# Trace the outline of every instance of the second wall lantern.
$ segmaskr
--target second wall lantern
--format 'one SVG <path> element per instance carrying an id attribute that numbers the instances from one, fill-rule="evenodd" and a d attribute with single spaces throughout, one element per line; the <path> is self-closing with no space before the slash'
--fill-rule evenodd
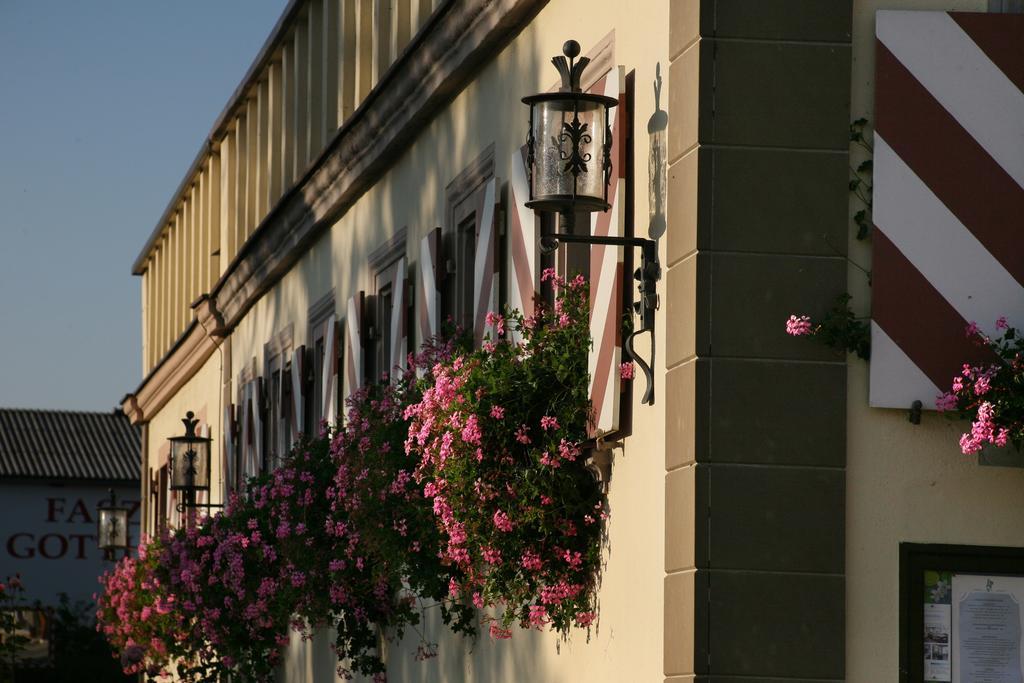
<path id="1" fill-rule="evenodd" d="M 199 421 L 194 418 L 194 413 L 189 411 L 182 421 L 185 427 L 185 436 L 169 437 L 170 447 L 170 490 L 185 492 L 187 500 L 193 503 L 187 507 L 194 507 L 194 494 L 199 491 L 208 491 L 210 486 L 210 456 L 212 439 L 196 435 L 196 427 Z"/>

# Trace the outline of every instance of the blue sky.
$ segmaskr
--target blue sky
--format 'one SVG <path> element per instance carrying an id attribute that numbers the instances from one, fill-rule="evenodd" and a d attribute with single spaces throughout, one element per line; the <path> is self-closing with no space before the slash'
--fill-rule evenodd
<path id="1" fill-rule="evenodd" d="M 286 0 L 113 0 L 45 2 L 34 0 L 0 0 L 0 406 L 108 411 L 141 381 L 140 282 L 130 274 L 131 266 L 206 135 L 286 5 Z"/>

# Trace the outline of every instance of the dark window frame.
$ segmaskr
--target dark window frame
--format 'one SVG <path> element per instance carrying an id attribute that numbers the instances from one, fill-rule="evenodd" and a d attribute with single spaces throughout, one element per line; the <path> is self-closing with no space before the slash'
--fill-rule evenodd
<path id="1" fill-rule="evenodd" d="M 378 381 L 386 372 L 389 376 L 393 369 L 390 365 L 390 334 L 391 314 L 396 297 L 391 288 L 398 262 L 401 258 L 406 257 L 407 243 L 407 229 L 403 226 L 390 240 L 373 251 L 369 258 L 370 267 L 373 274 L 372 293 L 366 312 L 370 318 L 367 322 L 367 343 L 364 349 L 364 359 L 367 365 L 366 376 L 372 381 Z M 406 321 L 406 329 L 409 330 L 409 321 Z"/>
<path id="2" fill-rule="evenodd" d="M 1024 575 L 1024 547 L 981 546 L 934 544 L 900 543 L 899 614 L 899 670 L 901 683 L 920 683 L 923 679 L 924 612 L 924 573 L 927 569 L 963 573 L 1020 576 Z"/>
<path id="3" fill-rule="evenodd" d="M 290 422 L 291 406 L 288 398 L 291 394 L 291 382 L 285 378 L 291 367 L 290 359 L 293 347 L 293 326 L 290 324 L 264 345 L 264 385 L 266 394 L 267 415 L 264 421 L 264 467 L 269 471 L 279 466 L 281 459 L 290 447 L 293 436 L 290 432 Z"/>
<path id="4" fill-rule="evenodd" d="M 481 193 L 485 190 L 487 182 L 495 178 L 495 145 L 492 143 L 446 187 L 446 219 L 442 230 L 441 269 L 443 280 L 439 285 L 441 293 L 441 325 L 444 330 L 450 317 L 457 325 L 464 327 L 473 323 L 474 309 L 473 295 L 475 251 L 477 242 L 476 225 L 476 213 L 481 203 Z M 495 263 L 496 270 L 501 271 L 500 264 Z M 496 224 L 501 224 L 496 217 Z"/>
<path id="5" fill-rule="evenodd" d="M 319 430 L 320 418 L 322 411 L 322 390 L 324 359 L 326 354 L 324 324 L 333 314 L 337 320 L 335 309 L 335 294 L 333 289 L 313 304 L 309 309 L 307 317 L 308 323 L 308 333 L 306 347 L 309 355 L 308 363 L 312 377 L 308 385 L 309 389 L 306 397 L 305 422 L 304 431 L 308 434 L 317 434 Z"/>

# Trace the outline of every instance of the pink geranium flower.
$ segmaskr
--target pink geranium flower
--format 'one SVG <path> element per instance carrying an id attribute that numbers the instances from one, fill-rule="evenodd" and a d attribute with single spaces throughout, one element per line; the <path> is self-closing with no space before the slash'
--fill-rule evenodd
<path id="1" fill-rule="evenodd" d="M 792 336 L 806 336 L 811 334 L 813 327 L 809 316 L 804 315 L 800 316 L 792 315 L 787 319 L 786 326 L 786 333 Z"/>
<path id="2" fill-rule="evenodd" d="M 511 532 L 513 528 L 512 522 L 507 513 L 501 510 L 497 510 L 493 516 L 493 522 L 496 528 L 504 532 Z"/>
<path id="3" fill-rule="evenodd" d="M 620 379 L 625 380 L 632 380 L 634 377 L 635 367 L 632 361 L 628 362 L 621 363 L 619 369 Z"/>

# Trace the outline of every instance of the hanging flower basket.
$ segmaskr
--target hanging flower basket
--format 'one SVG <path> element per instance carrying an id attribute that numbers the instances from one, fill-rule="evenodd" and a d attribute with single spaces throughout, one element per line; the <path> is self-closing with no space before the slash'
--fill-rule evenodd
<path id="1" fill-rule="evenodd" d="M 489 340 L 482 350 L 436 364 L 421 401 L 405 409 L 411 422 L 405 449 L 421 458 L 415 474 L 432 504 L 441 534 L 443 559 L 466 577 L 451 580 L 449 592 L 485 610 L 493 638 L 510 638 L 512 625 L 554 630 L 564 635 L 573 626 L 588 627 L 595 619 L 595 586 L 600 563 L 600 543 L 605 507 L 601 490 L 586 466 L 581 450 L 589 419 L 587 351 L 590 347 L 587 286 L 581 277 L 567 283 L 548 270 L 542 279 L 553 281 L 557 293 L 553 308 L 539 306 L 536 316 L 525 318 L 513 311 L 507 319 L 492 313 L 488 320 L 500 337 L 509 331 L 523 341 Z"/>
<path id="2" fill-rule="evenodd" d="M 974 322 L 966 330 L 967 336 L 990 353 L 991 361 L 974 365 L 964 364 L 960 373 L 953 378 L 951 390 L 937 397 L 936 404 L 939 411 L 955 413 L 958 417 L 972 421 L 971 430 L 961 436 L 959 444 L 964 455 L 976 453 L 986 446 L 1003 447 L 1012 443 L 1019 451 L 1024 438 L 1024 341 L 1017 330 L 1009 325 L 1005 316 L 996 321 L 996 328 L 1000 333 L 998 337 L 991 338 L 982 333 Z"/>

